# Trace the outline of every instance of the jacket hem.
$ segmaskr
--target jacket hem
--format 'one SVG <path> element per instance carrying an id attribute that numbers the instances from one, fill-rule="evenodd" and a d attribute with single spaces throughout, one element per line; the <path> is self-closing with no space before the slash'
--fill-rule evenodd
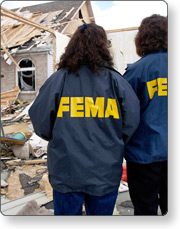
<path id="1" fill-rule="evenodd" d="M 82 192 L 90 195 L 97 196 L 102 196 L 110 193 L 116 191 L 119 187 L 119 185 L 116 187 L 109 189 L 105 190 L 107 191 L 101 192 L 103 191 L 98 191 L 98 192 L 85 189 L 77 189 L 69 188 L 63 185 L 63 187 L 60 187 L 56 185 L 51 184 L 52 188 L 56 191 L 62 193 L 78 192 Z"/>
<path id="2" fill-rule="evenodd" d="M 126 160 L 127 161 L 139 164 L 148 164 L 152 163 L 157 162 L 167 161 L 167 158 L 165 159 L 149 160 L 148 161 L 140 160 L 134 160 L 125 158 Z"/>

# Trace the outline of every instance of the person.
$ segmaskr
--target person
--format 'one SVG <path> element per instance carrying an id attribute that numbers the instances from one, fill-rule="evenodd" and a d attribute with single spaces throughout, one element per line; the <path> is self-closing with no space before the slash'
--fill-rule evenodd
<path id="1" fill-rule="evenodd" d="M 167 213 L 167 17 L 154 14 L 154 15 L 144 18 L 142 21 L 135 38 L 136 52 L 142 58 L 127 68 L 124 77 L 131 85 L 133 88 L 140 101 L 140 123 L 133 136 L 126 146 L 125 154 L 125 158 L 127 162 L 127 176 L 130 195 L 134 208 L 134 215 L 158 215 L 158 204 L 163 215 Z"/>
<path id="2" fill-rule="evenodd" d="M 63 55 L 61 56 L 57 71 L 50 76 L 41 88 L 38 95 L 30 109 L 29 114 L 36 134 L 49 142 L 48 147 L 48 161 L 49 181 L 53 188 L 54 215 L 82 215 L 82 204 L 85 203 L 86 215 L 112 215 L 117 196 L 122 173 L 122 166 L 124 151 L 124 145 L 130 138 L 139 124 L 140 116 L 140 110 L 139 101 L 132 88 L 126 80 L 117 72 L 113 68 L 113 63 L 109 48 L 110 44 L 103 28 L 95 24 L 92 23 L 79 26 L 67 46 Z"/>

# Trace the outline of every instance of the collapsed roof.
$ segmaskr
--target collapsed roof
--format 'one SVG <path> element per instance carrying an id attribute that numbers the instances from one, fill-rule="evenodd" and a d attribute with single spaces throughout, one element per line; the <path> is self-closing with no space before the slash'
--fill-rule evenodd
<path id="1" fill-rule="evenodd" d="M 13 9 L 17 14 L 46 27 L 54 30 L 55 31 L 61 32 L 72 18 L 74 14 L 76 14 L 79 9 L 84 2 L 85 1 L 58 1 L 26 7 L 19 9 Z M 36 45 L 38 47 L 45 45 L 49 45 L 51 42 L 51 34 L 48 32 L 23 23 L 10 18 L 6 16 L 1 16 L 1 41 L 4 46 L 11 49 L 11 48 L 20 46 L 20 49 L 26 48 L 27 49 L 32 47 Z"/>

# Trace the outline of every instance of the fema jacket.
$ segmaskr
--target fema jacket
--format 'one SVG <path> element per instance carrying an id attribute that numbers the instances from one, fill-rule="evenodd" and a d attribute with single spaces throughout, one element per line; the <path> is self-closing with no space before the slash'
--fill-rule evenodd
<path id="1" fill-rule="evenodd" d="M 117 189 L 121 180 L 122 170 L 122 164 L 124 153 L 124 145 L 130 138 L 139 124 L 140 116 L 140 110 L 139 101 L 132 88 L 126 80 L 118 73 L 114 70 L 107 69 L 100 71 L 100 75 L 96 75 L 91 72 L 86 65 L 82 65 L 79 72 L 79 77 L 72 73 L 68 74 L 67 69 L 60 69 L 51 76 L 40 89 L 39 94 L 30 109 L 29 114 L 36 134 L 49 142 L 48 147 L 48 160 L 49 180 L 53 188 L 61 193 L 74 192 L 83 192 L 92 195 L 101 196 Z"/>
<path id="2" fill-rule="evenodd" d="M 128 68 L 123 77 L 130 83 L 137 95 L 140 101 L 141 112 L 140 124 L 137 129 L 132 138 L 129 142 L 126 147 L 125 156 L 126 160 L 137 163 L 147 163 L 158 162 L 167 160 L 167 52 L 162 50 L 159 52 L 153 53 L 146 55 L 139 60 Z"/>

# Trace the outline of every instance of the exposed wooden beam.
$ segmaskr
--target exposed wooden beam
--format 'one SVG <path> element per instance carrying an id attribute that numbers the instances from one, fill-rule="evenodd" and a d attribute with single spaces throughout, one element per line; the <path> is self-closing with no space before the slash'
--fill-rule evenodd
<path id="1" fill-rule="evenodd" d="M 56 55 L 54 55 L 53 56 L 53 72 L 55 72 L 56 66 Z M 52 45 L 54 51 L 55 49 L 56 51 L 56 41 L 54 35 L 52 38 Z M 54 53 L 54 52 L 53 50 L 53 55 Z"/>
<path id="2" fill-rule="evenodd" d="M 43 26 L 39 24 L 32 21 L 30 21 L 30 20 L 20 16 L 18 14 L 16 15 L 8 13 L 10 12 L 6 13 L 1 11 L 1 15 L 8 17 L 21 22 L 25 24 L 27 24 L 35 27 L 39 29 L 47 31 L 53 34 L 54 34 L 54 31 L 53 30 Z"/>
<path id="3" fill-rule="evenodd" d="M 8 56 L 13 62 L 17 67 L 20 71 L 21 69 L 14 59 L 6 49 L 1 43 L 1 47 Z"/>
<path id="4" fill-rule="evenodd" d="M 107 30 L 106 33 L 113 33 L 118 32 L 127 31 L 138 30 L 138 27 L 131 27 L 127 28 L 117 29 L 111 30 Z"/>

